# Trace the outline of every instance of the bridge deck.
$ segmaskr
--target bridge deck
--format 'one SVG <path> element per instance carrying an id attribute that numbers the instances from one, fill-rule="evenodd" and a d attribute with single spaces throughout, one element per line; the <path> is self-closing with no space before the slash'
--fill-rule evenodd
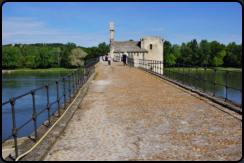
<path id="1" fill-rule="evenodd" d="M 45 160 L 146 160 L 240 160 L 242 156 L 242 116 L 196 94 L 192 93 L 166 81 L 157 78 L 141 70 L 124 66 L 122 62 L 112 62 L 112 66 L 108 66 L 106 62 L 102 62 L 96 69 L 98 75 L 90 86 L 87 94 L 84 98 L 81 104 L 82 109 L 78 109 L 70 123 L 67 127 L 64 134 L 60 138 L 49 153 Z"/>

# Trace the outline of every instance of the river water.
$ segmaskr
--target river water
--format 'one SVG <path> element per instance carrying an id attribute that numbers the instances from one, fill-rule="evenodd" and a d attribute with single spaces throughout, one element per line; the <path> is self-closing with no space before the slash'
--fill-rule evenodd
<path id="1" fill-rule="evenodd" d="M 52 72 L 48 71 L 44 72 L 36 72 L 30 71 L 20 72 L 2 73 L 2 103 L 9 100 L 10 98 L 19 96 L 30 91 L 30 90 L 38 88 L 52 82 L 65 76 L 73 70 L 69 71 L 58 71 Z M 15 113 L 17 129 L 30 119 L 32 118 L 33 112 L 33 108 L 32 95 L 30 94 L 15 101 Z M 10 103 L 2 106 L 2 141 L 8 137 L 12 132 L 13 123 L 12 122 L 12 112 Z M 35 96 L 36 112 L 37 114 L 47 107 L 47 92 L 45 87 L 35 92 Z M 241 89 L 242 85 L 242 75 L 234 73 L 229 73 L 228 81 L 228 85 L 236 88 Z M 21 137 L 27 136 L 34 132 L 34 122 L 32 121 L 18 131 L 18 138 Z M 232 89 L 228 89 L 228 99 L 241 103 L 241 91 L 237 91 Z M 53 103 L 57 98 L 57 91 L 56 84 L 52 84 L 49 88 L 49 104 Z M 222 84 L 226 85 L 226 72 L 218 71 L 216 75 L 216 82 Z M 49 112 L 45 111 L 37 117 L 37 128 L 48 118 L 48 113 Z M 216 94 L 225 97 L 226 93 L 226 87 L 216 85 Z M 214 71 L 208 70 L 206 74 L 206 79 L 214 82 Z M 195 85 L 196 83 L 195 76 L 196 74 L 193 70 L 190 75 L 194 77 L 190 79 L 190 84 Z M 206 90 L 213 92 L 214 88 L 214 85 L 210 83 L 206 83 Z M 63 95 L 63 82 L 61 81 L 58 86 L 59 88 L 59 97 Z M 57 101 L 55 104 L 51 106 L 50 113 L 53 114 L 58 107 Z M 178 79 L 178 75 L 178 74 L 169 73 L 165 71 L 164 74 Z M 197 86 L 203 89 L 204 87 L 204 82 L 198 80 Z M 198 71 L 198 77 L 204 79 L 204 71 Z M 185 82 L 189 82 L 188 72 L 186 72 Z M 68 83 L 67 78 L 65 84 L 66 92 L 68 89 Z M 63 97 L 60 102 L 60 106 L 64 101 Z M 182 74 L 181 76 L 180 74 L 179 79 L 183 80 Z M 71 79 L 71 83 L 73 82 Z"/>
<path id="2" fill-rule="evenodd" d="M 57 71 L 53 72 L 49 71 L 41 72 L 35 72 L 31 71 L 19 72 L 17 71 L 9 73 L 2 73 L 2 103 L 8 101 L 10 98 L 19 96 L 28 92 L 33 89 L 41 87 L 47 84 L 55 81 L 72 72 L 72 70 L 68 71 Z M 15 105 L 15 109 L 16 127 L 18 128 L 30 119 L 32 118 L 33 114 L 33 105 L 32 96 L 33 95 L 29 94 L 25 96 L 16 100 Z M 8 103 L 2 107 L 2 141 L 6 139 L 10 134 L 11 136 L 13 126 L 12 113 L 11 105 Z M 35 92 L 35 98 L 36 114 L 40 113 L 42 110 L 46 108 L 47 104 L 47 91 L 45 87 Z M 18 131 L 18 138 L 20 137 L 27 136 L 34 132 L 34 121 L 32 121 Z M 57 100 L 57 88 L 56 83 L 49 86 L 49 102 L 50 104 Z M 48 111 L 44 111 L 44 112 L 40 114 L 37 118 L 37 128 L 48 118 Z M 61 80 L 58 85 L 59 93 L 60 98 L 63 94 L 64 90 L 63 85 L 63 81 Z M 58 106 L 57 102 L 52 105 L 50 111 L 50 116 L 57 110 Z M 67 91 L 69 86 L 68 77 L 65 80 L 65 90 Z M 60 100 L 60 106 L 64 101 L 63 96 Z M 71 77 L 71 88 L 73 81 Z M 69 95 L 68 92 L 66 98 Z"/>
<path id="3" fill-rule="evenodd" d="M 226 97 L 226 87 L 225 87 L 227 79 L 227 75 L 226 71 L 216 71 L 216 83 L 221 84 L 225 86 L 218 85 L 216 84 L 215 93 L 223 97 Z M 228 86 L 233 88 L 240 89 L 242 88 L 242 75 L 241 73 L 229 72 L 228 77 Z M 204 79 L 205 75 L 205 74 L 204 70 L 198 70 L 197 73 L 198 80 L 196 84 L 196 70 L 190 70 L 190 84 L 199 87 L 203 89 L 204 89 L 204 81 L 199 79 Z M 240 90 L 236 90 L 231 88 L 228 88 L 227 94 L 227 98 L 236 102 L 241 103 L 242 94 Z M 213 70 L 206 70 L 206 81 L 209 81 L 214 82 L 215 78 L 215 71 Z M 189 69 L 183 73 L 185 73 L 185 75 L 183 79 L 183 75 L 179 74 L 179 80 L 182 81 L 184 80 L 185 83 L 189 83 Z M 214 93 L 214 84 L 212 83 L 206 82 L 205 89 L 210 92 Z M 169 72 L 164 70 L 164 75 L 169 76 L 174 79 L 178 79 L 178 73 Z M 174 72 L 178 72 L 177 70 L 179 69 L 175 68 Z M 182 73 L 182 71 L 179 72 Z"/>

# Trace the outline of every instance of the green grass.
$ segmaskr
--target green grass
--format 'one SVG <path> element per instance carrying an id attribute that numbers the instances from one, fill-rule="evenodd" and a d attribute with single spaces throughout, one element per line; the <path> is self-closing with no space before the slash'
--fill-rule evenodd
<path id="1" fill-rule="evenodd" d="M 98 71 L 97 73 L 94 77 L 93 80 L 95 80 L 95 79 L 98 75 Z"/>
<path id="2" fill-rule="evenodd" d="M 15 144 L 14 143 L 11 147 L 11 148 L 15 148 Z M 16 146 L 19 147 L 19 145 Z"/>
<path id="3" fill-rule="evenodd" d="M 210 68 L 214 68 L 222 70 L 239 71 L 242 71 L 242 68 L 238 68 L 228 67 L 212 67 Z M 174 70 L 173 69 L 175 70 L 173 71 L 178 71 L 178 67 L 171 68 L 173 67 L 170 68 L 166 67 L 168 68 L 164 67 L 166 71 L 166 69 Z M 187 72 L 185 71 L 189 72 L 189 68 L 188 67 L 184 67 L 184 71 Z M 196 68 L 194 67 L 193 69 L 192 67 L 190 71 L 196 71 Z M 179 71 L 183 71 L 183 68 L 181 67 L 180 66 Z M 197 68 L 197 70 L 204 70 L 204 68 Z M 210 70 L 212 69 L 208 69 L 208 66 L 206 70 Z"/>
<path id="4" fill-rule="evenodd" d="M 39 69 L 24 68 L 17 68 L 12 70 L 17 71 L 69 71 L 76 70 L 76 68 L 72 69 L 64 68 L 53 68 Z"/>
<path id="5" fill-rule="evenodd" d="M 81 109 L 81 106 L 79 104 L 77 108 L 80 109 Z"/>

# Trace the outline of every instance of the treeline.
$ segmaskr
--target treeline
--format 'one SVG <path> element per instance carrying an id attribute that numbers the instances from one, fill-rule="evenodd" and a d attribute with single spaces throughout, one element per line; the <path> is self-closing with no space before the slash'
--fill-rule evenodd
<path id="1" fill-rule="evenodd" d="M 15 47 L 10 44 L 2 46 L 2 69 L 27 68 L 56 68 L 60 67 L 71 68 L 83 66 L 86 60 L 104 55 L 109 52 L 109 46 L 105 42 L 101 43 L 96 47 L 96 46 L 85 48 L 87 47 L 78 46 L 74 43 L 69 42 L 66 44 L 57 43 L 49 44 L 44 44 L 40 43 L 24 45 L 19 44 L 15 44 Z"/>
<path id="2" fill-rule="evenodd" d="M 191 41 L 186 43 L 183 42 L 181 46 L 180 46 L 176 44 L 170 45 L 172 44 L 168 41 L 164 41 L 164 61 L 168 62 L 194 65 L 212 67 L 221 67 L 219 66 L 228 67 L 242 67 L 242 44 L 238 45 L 234 42 L 230 43 L 226 46 L 216 41 L 208 42 L 207 40 L 203 40 L 202 39 L 200 43 L 197 43 L 196 38 Z"/>

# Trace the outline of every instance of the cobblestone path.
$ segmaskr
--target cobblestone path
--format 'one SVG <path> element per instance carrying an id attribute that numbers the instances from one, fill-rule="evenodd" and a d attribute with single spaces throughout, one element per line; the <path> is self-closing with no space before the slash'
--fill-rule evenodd
<path id="1" fill-rule="evenodd" d="M 183 89 L 168 82 L 157 78 L 141 70 L 126 66 L 122 66 L 122 62 L 112 62 L 111 66 L 107 66 L 107 62 L 102 62 L 96 69 L 98 75 L 89 87 L 88 93 L 84 98 L 81 104 L 82 109 L 78 109 L 63 134 L 54 146 L 45 160 L 66 160 L 70 161 L 85 160 L 240 160 L 242 156 L 242 116 L 204 98 L 196 94 Z"/>

